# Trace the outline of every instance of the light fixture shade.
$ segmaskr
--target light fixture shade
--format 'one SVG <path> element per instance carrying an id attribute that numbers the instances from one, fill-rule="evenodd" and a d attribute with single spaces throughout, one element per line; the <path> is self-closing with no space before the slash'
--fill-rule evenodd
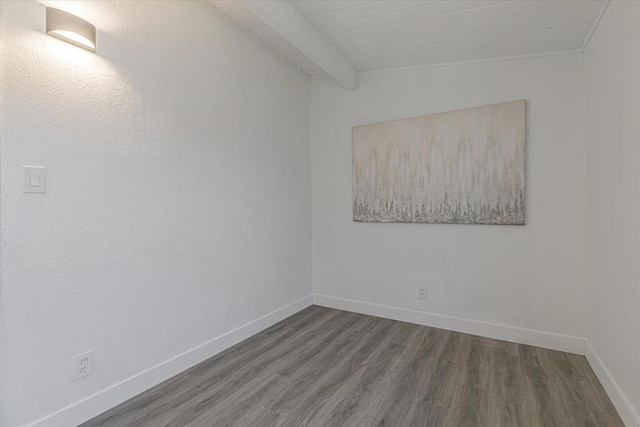
<path id="1" fill-rule="evenodd" d="M 46 30 L 47 34 L 88 50 L 92 52 L 96 52 L 96 30 L 95 26 L 83 19 L 69 13 L 54 8 L 46 7 Z"/>

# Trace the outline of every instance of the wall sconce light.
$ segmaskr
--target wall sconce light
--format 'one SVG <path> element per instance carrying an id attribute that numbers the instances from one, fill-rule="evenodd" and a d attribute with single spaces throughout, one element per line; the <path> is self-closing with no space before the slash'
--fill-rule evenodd
<path id="1" fill-rule="evenodd" d="M 46 7 L 46 30 L 47 34 L 90 51 L 95 53 L 96 49 L 96 30 L 95 26 L 83 19 L 69 13 L 54 8 Z"/>

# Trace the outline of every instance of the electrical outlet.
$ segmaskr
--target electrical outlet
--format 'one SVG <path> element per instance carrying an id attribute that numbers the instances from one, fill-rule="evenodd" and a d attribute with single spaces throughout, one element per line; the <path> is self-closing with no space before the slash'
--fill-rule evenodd
<path id="1" fill-rule="evenodd" d="M 427 300 L 427 286 L 422 286 L 422 285 L 417 287 L 417 298 L 421 300 Z"/>
<path id="2" fill-rule="evenodd" d="M 72 358 L 72 376 L 73 380 L 77 380 L 93 373 L 93 352 L 91 349 L 90 351 L 77 355 Z"/>

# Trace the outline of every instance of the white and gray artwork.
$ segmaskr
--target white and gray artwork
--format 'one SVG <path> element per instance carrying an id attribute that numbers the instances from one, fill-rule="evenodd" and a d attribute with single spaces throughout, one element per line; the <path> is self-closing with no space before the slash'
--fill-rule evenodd
<path id="1" fill-rule="evenodd" d="M 525 101 L 510 102 L 450 112 L 353 127 L 353 219 L 359 222 L 392 222 L 525 225 Z"/>

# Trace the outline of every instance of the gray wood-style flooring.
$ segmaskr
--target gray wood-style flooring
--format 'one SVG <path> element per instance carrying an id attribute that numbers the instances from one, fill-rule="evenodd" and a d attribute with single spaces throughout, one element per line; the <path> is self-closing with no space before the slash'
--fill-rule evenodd
<path id="1" fill-rule="evenodd" d="M 452 426 L 560 426 L 624 426 L 585 357 L 321 307 L 312 306 L 87 422 L 82 426 Z"/>

